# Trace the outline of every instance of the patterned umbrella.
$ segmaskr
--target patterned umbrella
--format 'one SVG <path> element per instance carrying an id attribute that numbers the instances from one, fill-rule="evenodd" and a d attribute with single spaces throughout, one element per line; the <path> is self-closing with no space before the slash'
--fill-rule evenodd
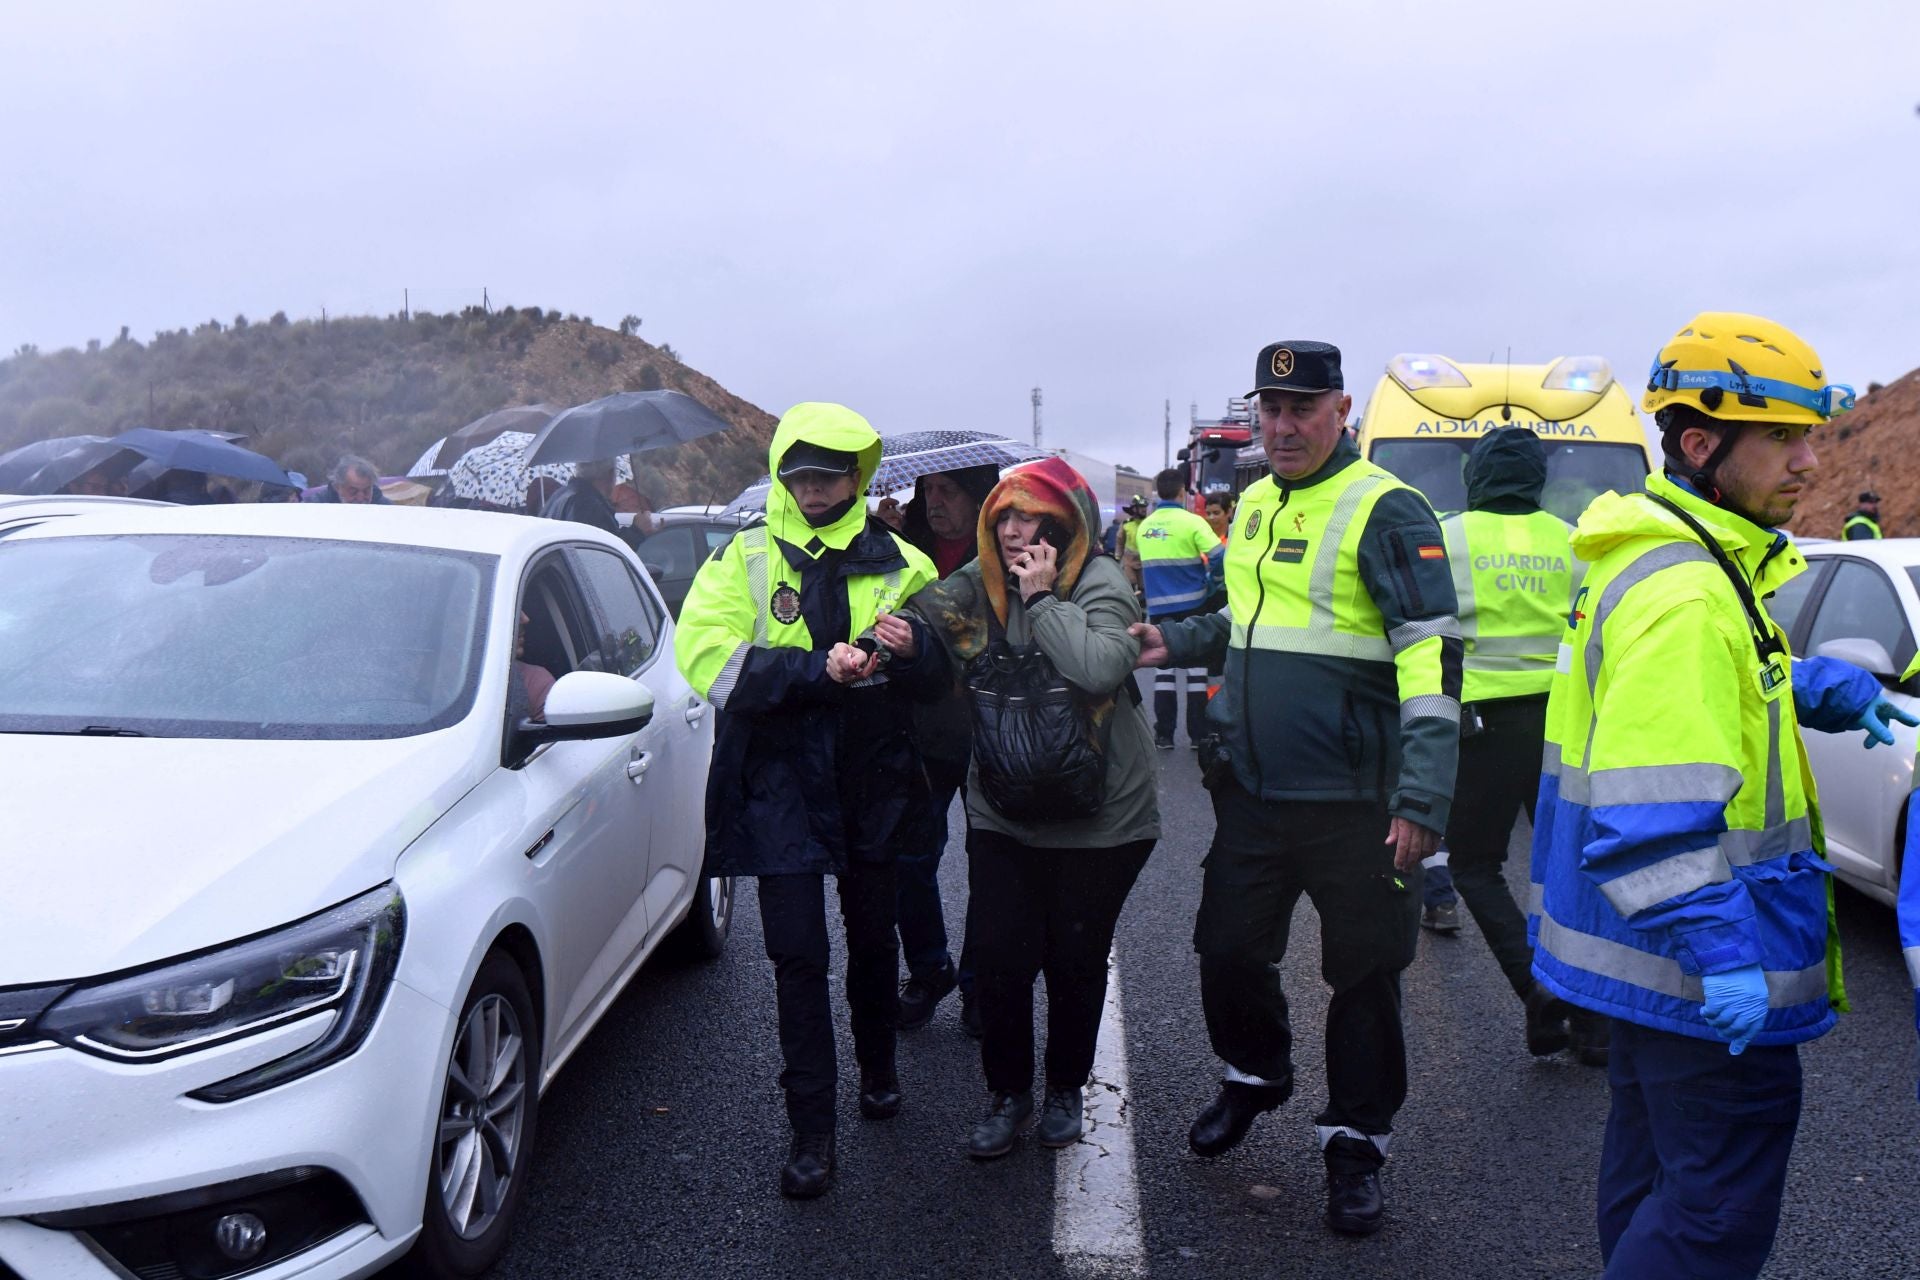
<path id="1" fill-rule="evenodd" d="M 456 460 L 466 452 L 489 442 L 508 432 L 538 432 L 558 411 L 545 403 L 526 406 L 516 406 L 494 411 L 454 431 L 442 439 L 434 466 L 441 470 L 450 469 Z"/>
<path id="2" fill-rule="evenodd" d="M 419 458 L 407 471 L 405 475 L 413 477 L 446 475 L 448 468 L 436 465 L 436 456 L 447 441 L 445 436 L 429 445 Z"/>
<path id="3" fill-rule="evenodd" d="M 1050 455 L 1046 451 L 992 433 L 960 430 L 932 430 L 884 436 L 881 460 L 867 494 L 879 496 L 909 487 L 922 475 L 988 465 L 1003 468 Z M 764 509 L 772 478 L 764 476 L 737 496 L 728 506 L 726 511 Z"/>
<path id="4" fill-rule="evenodd" d="M 535 476 L 545 476 L 564 484 L 573 477 L 574 463 L 554 463 L 528 467 L 524 459 L 525 450 L 534 437 L 528 432 L 506 432 L 487 443 L 465 453 L 454 463 L 448 475 L 455 492 L 462 497 L 500 507 L 514 508 L 525 506 L 529 484 Z M 616 482 L 632 482 L 632 473 L 629 461 L 622 457 L 616 460 Z"/>

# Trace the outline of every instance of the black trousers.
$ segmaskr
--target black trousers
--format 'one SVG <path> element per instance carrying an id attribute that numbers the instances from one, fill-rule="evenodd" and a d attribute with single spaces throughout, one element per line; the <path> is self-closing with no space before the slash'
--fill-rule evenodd
<path id="1" fill-rule="evenodd" d="M 1217 663 L 1210 666 L 1196 665 L 1184 669 L 1187 684 L 1186 699 L 1186 722 L 1189 742 L 1197 742 L 1206 732 L 1207 687 L 1211 680 L 1220 676 L 1224 664 Z M 1172 739 L 1177 725 L 1179 696 L 1178 681 L 1181 668 L 1163 667 L 1154 672 L 1154 728 L 1157 739 Z M 1177 622 L 1210 610 L 1202 608 L 1158 616 L 1150 620 L 1156 625 Z"/>
<path id="2" fill-rule="evenodd" d="M 766 951 L 775 968 L 779 1030 L 784 1066 L 780 1079 L 792 1128 L 797 1133 L 825 1133 L 834 1130 L 837 1065 L 828 981 L 829 947 L 825 909 L 824 875 L 760 876 L 759 900 Z M 891 863 L 852 863 L 836 880 L 846 940 L 846 989 L 856 1056 L 864 1076 L 890 1075 L 894 1072 L 898 950 L 895 932 L 895 870 Z"/>
<path id="3" fill-rule="evenodd" d="M 1502 871 L 1515 822 L 1521 814 L 1531 814 L 1538 791 L 1546 708 L 1545 696 L 1477 702 L 1484 729 L 1461 740 L 1456 785 L 1446 837 L 1454 885 L 1472 914 L 1509 984 L 1523 999 L 1532 986 L 1532 950 L 1527 940 L 1525 915 L 1513 899 Z"/>
<path id="4" fill-rule="evenodd" d="M 1382 1164 L 1394 1115 L 1406 1098 L 1407 1082 L 1398 975 L 1415 955 L 1420 913 L 1420 871 L 1396 872 L 1386 838 L 1390 821 L 1382 805 L 1361 803 L 1266 802 L 1254 797 L 1229 778 L 1213 792 L 1217 831 L 1205 864 L 1202 902 L 1195 924 L 1194 946 L 1200 957 L 1203 1006 L 1213 1050 L 1233 1071 L 1291 1089 L 1293 1073 L 1291 1025 L 1277 966 L 1285 954 L 1292 911 L 1304 892 L 1321 918 L 1321 974 L 1332 989 L 1325 1036 L 1328 1103 L 1316 1119 L 1328 1167 L 1341 1172 L 1365 1172 Z"/>
<path id="5" fill-rule="evenodd" d="M 1038 975 L 1045 973 L 1047 994 L 1046 1082 L 1049 1088 L 1079 1088 L 1091 1073 L 1106 993 L 1109 954 L 1119 912 L 1155 842 L 1147 839 L 1112 848 L 1054 849 L 1030 847 L 999 833 L 975 830 L 968 835 L 971 946 L 976 970 L 974 990 L 983 1026 L 982 1059 L 987 1086 L 993 1093 L 1024 1093 L 1034 1086 L 1033 986 Z"/>

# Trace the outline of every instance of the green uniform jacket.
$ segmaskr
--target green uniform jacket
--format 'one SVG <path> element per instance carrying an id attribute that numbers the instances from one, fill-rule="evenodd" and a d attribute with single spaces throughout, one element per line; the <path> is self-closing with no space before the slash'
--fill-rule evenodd
<path id="1" fill-rule="evenodd" d="M 1208 708 L 1208 728 L 1221 735 L 1235 778 L 1249 793 L 1268 800 L 1382 802 L 1392 814 L 1441 832 L 1446 829 L 1457 762 L 1462 659 L 1454 589 L 1439 526 L 1424 496 L 1360 457 L 1352 441 L 1343 438 L 1320 470 L 1295 482 L 1266 477 L 1245 490 L 1225 551 L 1228 610 L 1162 626 L 1174 667 L 1224 662 L 1224 684 Z"/>

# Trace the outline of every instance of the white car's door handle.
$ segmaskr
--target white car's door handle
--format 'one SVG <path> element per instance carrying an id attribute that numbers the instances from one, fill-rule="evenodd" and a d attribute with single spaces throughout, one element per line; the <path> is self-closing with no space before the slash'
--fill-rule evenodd
<path id="1" fill-rule="evenodd" d="M 685 716 L 686 722 L 691 725 L 698 725 L 704 716 L 707 708 L 706 704 L 702 702 L 696 702 L 686 709 Z"/>
<path id="2" fill-rule="evenodd" d="M 637 751 L 630 760 L 625 767 L 626 775 L 637 784 L 642 782 L 652 760 L 652 753 L 644 751 Z"/>

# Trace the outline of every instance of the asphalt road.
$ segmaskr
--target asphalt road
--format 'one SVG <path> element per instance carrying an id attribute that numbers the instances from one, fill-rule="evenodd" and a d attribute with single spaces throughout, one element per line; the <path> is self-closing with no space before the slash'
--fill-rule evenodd
<path id="1" fill-rule="evenodd" d="M 1055 1154 L 1026 1141 L 1009 1158 L 978 1165 L 964 1155 L 966 1135 L 987 1104 L 975 1045 L 959 1027 L 957 997 L 944 1001 L 930 1026 L 902 1036 L 900 1068 L 908 1103 L 893 1122 L 863 1122 L 843 1019 L 839 1181 L 821 1201 L 786 1202 L 774 1184 L 786 1148 L 771 979 L 750 882 L 744 886 L 728 953 L 710 966 L 652 965 L 639 976 L 545 1097 L 529 1200 L 499 1277 L 706 1276 L 1069 1277 L 1099 1272 L 1055 1253 Z M 1125 907 L 1116 944 L 1143 1256 L 1133 1274 L 1173 1278 L 1260 1276 L 1550 1277 L 1598 1274 L 1591 1205 L 1607 1094 L 1603 1073 L 1563 1059 L 1535 1061 L 1523 1051 L 1520 1011 L 1468 917 L 1457 938 L 1422 935 L 1419 959 L 1405 976 L 1412 1084 L 1384 1181 L 1389 1224 L 1373 1239 L 1338 1238 L 1321 1225 L 1322 1173 L 1310 1120 L 1322 1099 L 1320 1031 L 1327 993 L 1318 976 L 1318 928 L 1304 899 L 1284 971 L 1296 1014 L 1298 1089 L 1290 1104 L 1260 1122 L 1240 1149 L 1211 1162 L 1190 1155 L 1184 1134 L 1218 1079 L 1199 1009 L 1197 966 L 1188 944 L 1212 814 L 1185 745 L 1161 758 L 1164 837 Z M 1842 889 L 1840 907 L 1854 1013 L 1804 1053 L 1807 1097 L 1780 1236 L 1766 1275 L 1801 1279 L 1920 1276 L 1913 1012 L 1890 911 Z M 950 922 L 963 918 L 965 856 L 957 836 L 941 870 Z M 1525 883 L 1525 828 L 1507 868 L 1516 886 Z"/>

